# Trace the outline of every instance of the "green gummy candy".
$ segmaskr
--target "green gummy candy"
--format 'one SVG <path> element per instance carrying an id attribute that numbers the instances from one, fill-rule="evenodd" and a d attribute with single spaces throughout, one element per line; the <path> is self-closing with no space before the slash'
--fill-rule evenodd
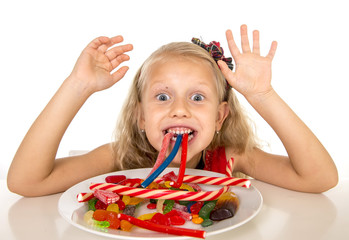
<path id="1" fill-rule="evenodd" d="M 205 219 L 201 224 L 202 227 L 207 227 L 213 224 L 213 221 L 209 219 Z"/>

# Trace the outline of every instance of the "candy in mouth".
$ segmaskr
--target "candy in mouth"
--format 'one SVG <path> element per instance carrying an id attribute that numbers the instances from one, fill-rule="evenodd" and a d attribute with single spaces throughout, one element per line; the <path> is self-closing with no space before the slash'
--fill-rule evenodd
<path id="1" fill-rule="evenodd" d="M 188 141 L 190 141 L 195 135 L 195 131 L 189 128 L 178 127 L 176 128 L 170 128 L 164 131 L 164 134 L 171 133 L 173 133 L 174 134 L 172 138 L 171 139 L 172 141 L 176 141 L 177 137 L 177 135 L 182 134 L 188 134 Z"/>

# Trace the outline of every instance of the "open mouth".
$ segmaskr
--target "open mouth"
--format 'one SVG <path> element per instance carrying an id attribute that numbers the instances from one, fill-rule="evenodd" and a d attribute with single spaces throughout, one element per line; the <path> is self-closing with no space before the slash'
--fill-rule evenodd
<path id="1" fill-rule="evenodd" d="M 195 136 L 196 135 L 196 131 L 192 129 L 188 128 L 180 127 L 176 127 L 178 128 L 170 128 L 164 131 L 164 134 L 171 133 L 175 134 L 174 135 L 171 139 L 172 141 L 176 141 L 178 135 L 181 134 L 188 134 L 188 141 L 192 140 Z"/>

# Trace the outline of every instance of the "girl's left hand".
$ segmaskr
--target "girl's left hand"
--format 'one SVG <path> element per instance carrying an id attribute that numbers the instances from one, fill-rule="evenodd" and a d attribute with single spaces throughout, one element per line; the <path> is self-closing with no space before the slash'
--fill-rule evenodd
<path id="1" fill-rule="evenodd" d="M 243 95 L 248 99 L 263 96 L 272 91 L 271 80 L 271 64 L 277 48 L 277 42 L 273 40 L 268 54 L 264 57 L 260 55 L 259 34 L 257 30 L 253 31 L 253 47 L 252 52 L 250 47 L 247 32 L 247 25 L 242 25 L 240 29 L 241 33 L 241 38 L 242 54 L 235 43 L 231 30 L 227 30 L 226 35 L 229 48 L 235 62 L 235 72 L 232 72 L 228 67 L 224 61 L 218 61 L 218 63 L 224 76 L 231 86 Z"/>

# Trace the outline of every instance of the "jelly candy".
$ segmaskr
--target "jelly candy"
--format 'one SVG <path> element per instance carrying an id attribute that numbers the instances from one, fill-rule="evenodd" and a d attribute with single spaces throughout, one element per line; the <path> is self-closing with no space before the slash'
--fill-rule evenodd
<path id="1" fill-rule="evenodd" d="M 148 220 L 152 219 L 152 218 L 156 213 L 155 211 L 154 213 L 150 213 L 144 214 L 138 217 L 137 218 L 141 220 Z"/>
<path id="2" fill-rule="evenodd" d="M 156 209 L 156 204 L 152 203 L 149 203 L 147 206 L 148 209 Z"/>
<path id="3" fill-rule="evenodd" d="M 163 213 L 163 207 L 165 200 L 163 199 L 159 199 L 157 202 L 156 208 L 157 212 L 162 213 Z"/>
<path id="4" fill-rule="evenodd" d="M 124 205 L 128 205 L 130 201 L 131 197 L 126 195 L 125 194 L 122 198 L 122 201 L 126 204 Z"/>
<path id="5" fill-rule="evenodd" d="M 116 202 L 118 205 L 120 211 L 123 211 L 124 210 L 126 205 L 125 204 L 120 198 L 119 201 Z"/>
<path id="6" fill-rule="evenodd" d="M 119 221 L 118 216 L 116 212 L 112 212 L 108 211 L 107 215 L 107 219 L 106 219 L 109 223 L 110 224 L 109 228 L 118 229 L 120 226 L 120 219 Z"/>
<path id="7" fill-rule="evenodd" d="M 105 179 L 106 182 L 109 183 L 118 183 L 126 179 L 126 176 L 124 175 L 110 175 L 112 176 L 107 176 Z"/>
<path id="8" fill-rule="evenodd" d="M 98 199 L 95 205 L 95 209 L 104 209 L 105 210 L 106 209 L 108 205 L 99 200 Z"/>
<path id="9" fill-rule="evenodd" d="M 169 217 L 170 226 L 171 225 L 184 225 L 186 221 L 182 217 L 178 216 L 173 216 Z"/>
<path id="10" fill-rule="evenodd" d="M 136 205 L 140 203 L 144 200 L 143 198 L 131 197 L 129 202 L 128 205 Z"/>
<path id="11" fill-rule="evenodd" d="M 210 214 L 216 205 L 217 204 L 213 201 L 209 202 L 208 202 L 200 209 L 199 214 L 199 216 L 203 219 L 209 219 L 210 215 Z"/>
<path id="12" fill-rule="evenodd" d="M 128 231 L 129 232 L 133 226 L 134 225 L 129 222 L 130 221 L 125 220 L 121 220 L 120 223 L 120 229 L 124 231 Z"/>
<path id="13" fill-rule="evenodd" d="M 239 200 L 235 193 L 231 192 L 226 192 L 219 197 L 216 203 L 216 207 L 215 208 L 211 213 L 210 219 L 213 220 L 222 220 L 234 216 L 237 210 L 239 204 Z"/>
<path id="14" fill-rule="evenodd" d="M 119 213 L 119 205 L 115 203 L 108 205 L 107 209 L 105 210 L 109 211 L 112 211 L 118 213 Z"/>
<path id="15" fill-rule="evenodd" d="M 204 221 L 203 218 L 202 218 L 198 216 L 197 217 L 193 217 L 192 222 L 196 224 L 200 224 Z"/>
<path id="16" fill-rule="evenodd" d="M 93 198 L 89 200 L 88 203 L 88 209 L 94 211 L 96 210 L 95 206 L 97 201 L 99 200 L 97 198 Z"/>
<path id="17" fill-rule="evenodd" d="M 151 219 L 150 221 L 157 224 L 169 226 L 170 225 L 169 220 L 165 215 L 160 213 L 156 213 Z"/>
<path id="18" fill-rule="evenodd" d="M 201 224 L 202 227 L 207 227 L 213 224 L 213 221 L 210 219 L 205 219 Z"/>
<path id="19" fill-rule="evenodd" d="M 165 201 L 166 205 L 164 208 L 163 213 L 165 214 L 171 211 L 174 205 L 175 201 L 173 200 L 167 200 Z"/>
<path id="20" fill-rule="evenodd" d="M 92 225 L 94 224 L 94 220 L 93 217 L 94 211 L 92 210 L 87 211 L 84 215 L 84 223 L 85 221 L 88 225 Z"/>
<path id="21" fill-rule="evenodd" d="M 131 216 L 134 216 L 135 214 L 136 206 L 134 205 L 127 205 L 123 211 L 123 214 Z"/>
<path id="22" fill-rule="evenodd" d="M 108 214 L 106 210 L 98 209 L 95 212 L 94 210 L 93 217 L 94 219 L 98 221 L 105 221 L 107 218 L 107 214 Z"/>
<path id="23" fill-rule="evenodd" d="M 198 202 L 197 202 L 190 207 L 190 212 L 193 214 L 198 214 L 204 203 L 200 201 Z"/>
<path id="24" fill-rule="evenodd" d="M 233 217 L 233 215 L 231 211 L 225 208 L 218 208 L 220 209 L 215 209 L 211 212 L 210 217 L 211 220 L 215 221 L 219 221 L 229 218 Z"/>

